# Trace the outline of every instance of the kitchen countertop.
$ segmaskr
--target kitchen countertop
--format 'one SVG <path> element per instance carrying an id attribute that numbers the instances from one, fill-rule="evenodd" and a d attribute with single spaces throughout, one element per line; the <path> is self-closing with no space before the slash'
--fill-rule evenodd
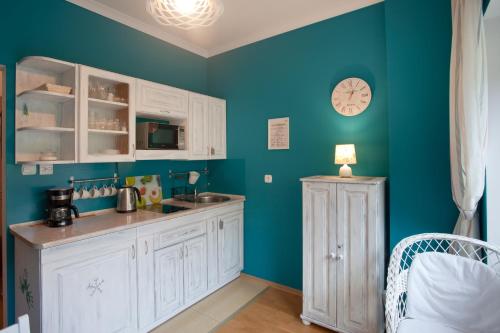
<path id="1" fill-rule="evenodd" d="M 156 212 L 149 210 L 138 209 L 136 212 L 126 213 L 118 213 L 112 209 L 93 214 L 91 213 L 73 220 L 73 224 L 69 226 L 56 228 L 50 228 L 42 221 L 36 221 L 17 224 L 9 226 L 10 232 L 16 237 L 21 239 L 35 249 L 44 249 L 94 237 L 110 233 L 138 227 L 144 225 L 177 218 L 209 210 L 239 203 L 245 201 L 245 196 L 222 194 L 230 197 L 232 199 L 225 202 L 204 204 L 187 202 L 169 199 L 161 202 L 166 204 L 190 208 L 189 210 L 178 211 L 174 213 L 166 214 Z"/>

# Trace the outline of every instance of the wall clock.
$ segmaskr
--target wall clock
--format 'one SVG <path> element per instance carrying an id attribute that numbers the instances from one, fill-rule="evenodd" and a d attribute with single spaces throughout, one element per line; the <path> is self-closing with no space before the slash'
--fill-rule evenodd
<path id="1" fill-rule="evenodd" d="M 354 78 L 348 78 L 338 83 L 332 93 L 331 99 L 334 109 L 343 116 L 354 116 L 359 114 L 366 110 L 370 103 L 372 95 L 370 87 L 367 82 L 362 79 L 352 77 Z"/>

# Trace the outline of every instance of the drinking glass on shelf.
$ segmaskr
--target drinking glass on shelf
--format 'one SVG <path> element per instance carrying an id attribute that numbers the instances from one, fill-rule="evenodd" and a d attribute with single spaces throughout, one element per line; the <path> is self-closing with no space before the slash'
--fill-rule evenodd
<path id="1" fill-rule="evenodd" d="M 96 122 L 98 129 L 103 130 L 107 129 L 106 128 L 106 122 L 107 124 L 106 118 L 102 115 L 101 114 L 98 118 L 97 123 Z"/>
<path id="2" fill-rule="evenodd" d="M 97 85 L 95 81 L 96 80 L 90 79 L 89 82 L 89 97 L 92 98 L 97 98 Z"/>
<path id="3" fill-rule="evenodd" d="M 114 130 L 114 119 L 108 118 L 110 119 L 106 119 L 106 129 L 109 130 Z"/>
<path id="4" fill-rule="evenodd" d="M 118 131 L 120 131 L 120 120 L 117 118 L 116 117 L 113 121 L 113 130 Z"/>
<path id="5" fill-rule="evenodd" d="M 97 88 L 98 94 L 98 98 L 104 100 L 106 100 L 107 96 L 107 90 L 103 83 L 102 82 L 98 82 Z"/>
<path id="6" fill-rule="evenodd" d="M 89 128 L 92 129 L 96 129 L 97 127 L 97 123 L 96 125 L 97 119 L 96 111 L 90 111 L 89 116 Z"/>

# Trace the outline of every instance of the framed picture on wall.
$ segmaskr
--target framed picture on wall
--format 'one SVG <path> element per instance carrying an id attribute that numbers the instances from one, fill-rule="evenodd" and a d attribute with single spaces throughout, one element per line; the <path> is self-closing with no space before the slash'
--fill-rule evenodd
<path id="1" fill-rule="evenodd" d="M 276 118 L 268 120 L 268 150 L 284 150 L 289 149 L 289 117 L 284 118 Z"/>

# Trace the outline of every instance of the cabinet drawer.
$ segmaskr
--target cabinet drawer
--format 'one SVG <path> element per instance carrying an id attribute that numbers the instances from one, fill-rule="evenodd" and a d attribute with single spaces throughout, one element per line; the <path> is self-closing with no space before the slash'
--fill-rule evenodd
<path id="1" fill-rule="evenodd" d="M 158 233 L 155 237 L 155 250 L 163 248 L 173 244 L 181 242 L 206 233 L 206 224 L 203 222 L 196 223 L 176 229 L 162 232 Z"/>

